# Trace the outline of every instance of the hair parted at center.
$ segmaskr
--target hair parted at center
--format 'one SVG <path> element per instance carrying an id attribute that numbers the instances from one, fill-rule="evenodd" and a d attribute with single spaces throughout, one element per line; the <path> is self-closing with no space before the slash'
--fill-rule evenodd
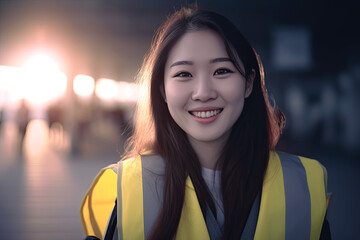
<path id="1" fill-rule="evenodd" d="M 221 171 L 221 187 L 224 209 L 224 226 L 223 239 L 239 239 L 243 230 L 252 204 L 257 194 L 261 189 L 269 158 L 269 152 L 275 148 L 283 126 L 284 116 L 280 111 L 275 111 L 269 101 L 265 86 L 263 66 L 257 53 L 234 25 L 225 17 L 213 12 L 187 8 L 183 8 L 173 14 L 160 26 L 155 35 L 150 49 L 146 56 L 139 72 L 137 80 L 141 90 L 135 117 L 134 133 L 128 143 L 125 158 L 133 157 L 140 154 L 144 154 L 149 150 L 162 156 L 165 161 L 164 191 L 163 202 L 160 214 L 150 235 L 150 239 L 174 239 L 179 222 L 184 201 L 186 177 L 190 176 L 194 186 L 201 209 L 205 217 L 207 205 L 216 214 L 214 203 L 201 173 L 201 167 L 198 157 L 190 144 L 186 134 L 176 123 L 171 116 L 161 91 L 164 84 L 164 75 L 165 65 L 170 51 L 180 38 L 190 31 L 211 30 L 218 34 L 224 42 L 227 53 L 237 69 L 242 72 L 239 60 L 243 63 L 246 78 L 249 82 L 249 75 L 255 70 L 252 93 L 245 101 L 243 111 L 233 126 L 228 140 L 216 164 Z"/>

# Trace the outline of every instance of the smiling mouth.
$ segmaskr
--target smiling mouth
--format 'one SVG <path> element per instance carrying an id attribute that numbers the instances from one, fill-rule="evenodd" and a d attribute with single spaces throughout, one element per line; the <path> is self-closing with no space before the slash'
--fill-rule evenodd
<path id="1" fill-rule="evenodd" d="M 223 108 L 219 109 L 206 111 L 189 111 L 190 114 L 199 118 L 209 118 L 217 115 L 222 112 Z"/>

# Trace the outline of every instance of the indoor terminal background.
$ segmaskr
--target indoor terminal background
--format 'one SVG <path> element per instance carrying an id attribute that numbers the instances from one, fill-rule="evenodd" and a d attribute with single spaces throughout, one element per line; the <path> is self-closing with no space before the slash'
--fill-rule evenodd
<path id="1" fill-rule="evenodd" d="M 78 211 L 83 196 L 99 169 L 120 159 L 124 142 L 131 131 L 132 116 L 138 92 L 134 79 L 151 42 L 154 31 L 171 12 L 195 1 L 121 0 L 0 0 L 0 239 L 81 239 L 83 235 Z M 202 8 L 219 11 L 233 21 L 253 45 L 263 61 L 267 87 L 274 104 L 284 112 L 288 121 L 278 146 L 279 150 L 318 159 L 328 170 L 328 190 L 333 193 L 328 214 L 333 239 L 357 239 L 360 234 L 359 180 L 360 134 L 360 45 L 358 8 L 352 1 L 268 0 L 197 0 L 198 5 Z"/>

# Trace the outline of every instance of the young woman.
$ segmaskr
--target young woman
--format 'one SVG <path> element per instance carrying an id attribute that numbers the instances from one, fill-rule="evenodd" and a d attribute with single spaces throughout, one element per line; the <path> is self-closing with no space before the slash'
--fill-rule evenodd
<path id="1" fill-rule="evenodd" d="M 326 171 L 317 161 L 274 151 L 285 119 L 280 111 L 275 111 L 269 102 L 265 86 L 262 64 L 254 49 L 230 21 L 216 13 L 183 8 L 172 15 L 159 29 L 139 74 L 139 81 L 144 91 L 139 101 L 134 134 L 124 160 L 101 171 L 85 197 L 81 210 L 81 215 L 86 236 L 125 239 L 314 239 L 319 239 L 326 211 Z"/>

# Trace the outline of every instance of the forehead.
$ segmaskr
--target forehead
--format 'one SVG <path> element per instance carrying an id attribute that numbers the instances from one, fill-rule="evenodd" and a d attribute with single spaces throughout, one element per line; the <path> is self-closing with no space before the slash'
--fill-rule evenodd
<path id="1" fill-rule="evenodd" d="M 228 56 L 224 42 L 220 36 L 216 32 L 212 30 L 202 30 L 198 31 L 190 31 L 184 34 L 176 43 L 172 48 L 169 53 L 167 61 L 167 65 L 175 61 L 187 61 L 185 60 L 198 61 L 212 59 L 222 57 L 228 57 Z"/>

